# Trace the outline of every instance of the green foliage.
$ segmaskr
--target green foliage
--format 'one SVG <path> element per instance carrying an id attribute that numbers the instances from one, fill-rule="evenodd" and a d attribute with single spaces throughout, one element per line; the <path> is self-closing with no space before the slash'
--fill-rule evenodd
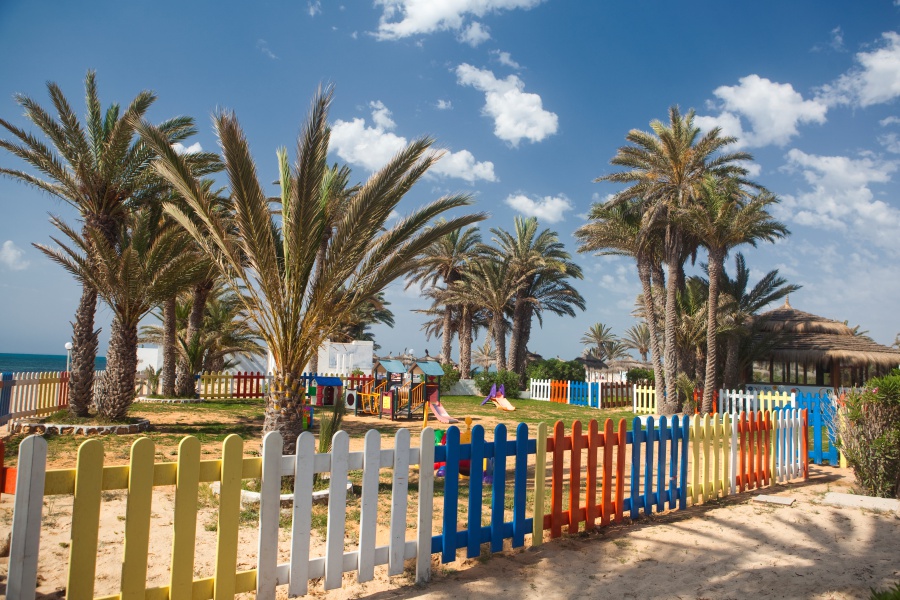
<path id="1" fill-rule="evenodd" d="M 475 383 L 481 393 L 487 395 L 494 384 L 498 386 L 503 385 L 505 389 L 505 397 L 514 399 L 519 397 L 520 388 L 519 385 L 519 377 L 516 373 L 511 371 L 502 370 L 497 372 L 493 372 L 481 371 L 475 375 Z"/>
<path id="2" fill-rule="evenodd" d="M 838 445 L 853 469 L 858 483 L 867 494 L 878 497 L 900 498 L 900 376 L 889 375 L 884 377 L 871 379 L 866 388 L 850 392 L 837 406 L 834 417 L 835 425 L 839 435 Z"/>
<path id="3" fill-rule="evenodd" d="M 579 381 L 586 381 L 586 376 L 584 366 L 577 361 L 564 361 L 554 358 L 532 362 L 526 369 L 527 378 Z"/>
<path id="4" fill-rule="evenodd" d="M 637 384 L 648 384 L 652 385 L 655 381 L 655 375 L 653 369 L 633 368 L 626 372 L 626 379 L 628 383 Z"/>
<path id="5" fill-rule="evenodd" d="M 900 583 L 899 583 L 888 589 L 881 591 L 872 590 L 872 595 L 870 596 L 870 600 L 900 600 Z"/>
<path id="6" fill-rule="evenodd" d="M 442 364 L 442 368 L 444 372 L 444 376 L 441 378 L 440 389 L 441 393 L 447 393 L 453 386 L 456 383 L 460 380 L 461 375 L 459 371 L 454 368 L 452 364 Z"/>

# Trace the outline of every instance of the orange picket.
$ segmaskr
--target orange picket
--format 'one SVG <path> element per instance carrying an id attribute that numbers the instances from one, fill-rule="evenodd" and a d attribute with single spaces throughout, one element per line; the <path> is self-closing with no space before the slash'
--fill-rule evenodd
<path id="1" fill-rule="evenodd" d="M 581 432 L 581 422 L 576 420 L 572 423 L 571 442 L 570 464 L 569 509 L 569 518 L 568 533 L 572 534 L 578 532 L 581 513 L 580 507 L 581 485 L 581 451 L 583 446 L 583 442 Z"/>
<path id="2" fill-rule="evenodd" d="M 602 443 L 596 420 L 590 419 L 588 429 L 588 456 L 587 460 L 586 497 L 586 530 L 590 530 L 596 526 L 596 520 L 602 513 L 602 506 L 597 504 L 596 495 L 598 458 L 597 452 Z"/>

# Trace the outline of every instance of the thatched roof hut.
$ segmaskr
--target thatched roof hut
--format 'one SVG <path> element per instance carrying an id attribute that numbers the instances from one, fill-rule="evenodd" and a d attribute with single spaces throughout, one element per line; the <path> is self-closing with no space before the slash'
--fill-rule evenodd
<path id="1" fill-rule="evenodd" d="M 900 349 L 883 346 L 864 336 L 856 335 L 853 329 L 844 323 L 795 309 L 786 299 L 785 305 L 757 316 L 759 339 L 770 334 L 780 334 L 765 358 L 769 361 L 770 380 L 774 380 L 774 364 L 781 363 L 784 382 L 790 379 L 792 363 L 795 383 L 799 383 L 799 368 L 803 369 L 803 383 L 807 383 L 807 370 L 814 365 L 816 373 L 816 385 L 824 385 L 824 372 L 831 372 L 831 385 L 836 388 L 842 385 L 841 371 L 849 369 L 850 384 L 862 383 L 868 376 L 869 367 L 889 368 L 900 364 Z"/>

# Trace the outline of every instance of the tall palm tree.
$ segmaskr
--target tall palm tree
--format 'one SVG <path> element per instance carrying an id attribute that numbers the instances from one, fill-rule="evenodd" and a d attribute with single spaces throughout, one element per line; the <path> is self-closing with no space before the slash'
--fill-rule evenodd
<path id="1" fill-rule="evenodd" d="M 648 323 L 642 322 L 627 329 L 622 339 L 628 349 L 632 349 L 636 351 L 640 354 L 642 362 L 646 362 L 650 347 L 650 333 Z"/>
<path id="2" fill-rule="evenodd" d="M 737 180 L 706 175 L 700 197 L 696 203 L 681 209 L 678 216 L 686 230 L 693 234 L 707 248 L 709 285 L 707 328 L 707 344 L 704 393 L 702 407 L 704 414 L 712 410 L 713 391 L 718 387 L 716 378 L 718 361 L 717 349 L 719 285 L 725 259 L 730 249 L 742 244 L 756 245 L 760 241 L 772 242 L 789 234 L 788 229 L 769 214 L 768 207 L 779 202 L 774 195 L 764 192 L 748 197 L 748 193 Z"/>
<path id="3" fill-rule="evenodd" d="M 527 338 L 526 331 L 530 332 L 530 325 L 536 304 L 541 300 L 533 295 L 536 290 L 548 288 L 537 284 L 541 276 L 554 276 L 554 281 L 563 281 L 569 278 L 582 279 L 581 268 L 571 261 L 571 256 L 559 240 L 557 232 L 547 229 L 540 231 L 536 217 L 524 218 L 516 216 L 514 223 L 514 232 L 508 232 L 501 228 L 491 228 L 492 240 L 496 246 L 484 246 L 485 251 L 509 262 L 513 277 L 522 280 L 515 292 L 512 310 L 512 323 L 509 358 L 505 369 L 518 373 L 524 379 Z M 574 314 L 571 305 L 583 307 L 583 298 L 575 292 L 571 297 L 573 303 L 561 305 L 566 307 L 561 314 Z M 568 289 L 575 291 L 569 284 Z"/>
<path id="4" fill-rule="evenodd" d="M 635 260 L 642 289 L 641 298 L 642 312 L 650 334 L 650 349 L 655 378 L 656 397 L 663 398 L 666 380 L 663 368 L 661 335 L 658 326 L 660 313 L 657 307 L 660 303 L 660 293 L 653 290 L 665 284 L 660 265 L 663 257 L 663 240 L 658 229 L 642 230 L 643 214 L 643 203 L 640 198 L 617 202 L 595 203 L 589 213 L 590 222 L 576 230 L 575 235 L 581 242 L 578 252 L 592 252 L 602 255 L 632 256 Z"/>
<path id="5" fill-rule="evenodd" d="M 331 224 L 322 199 L 323 185 L 329 171 L 326 162 L 330 134 L 327 119 L 332 93 L 330 88 L 316 94 L 298 142 L 298 155 L 288 177 L 283 175 L 279 210 L 273 212 L 236 116 L 221 112 L 213 118 L 230 184 L 229 216 L 224 216 L 213 210 L 213 200 L 180 157 L 172 151 L 161 132 L 143 122 L 139 127 L 143 140 L 162 155 L 155 169 L 176 188 L 199 218 L 199 224 L 172 204 L 166 209 L 197 241 L 219 269 L 229 288 L 240 296 L 247 314 L 272 354 L 275 364 L 274 382 L 267 397 L 264 431 L 280 430 L 284 440 L 284 451 L 293 454 L 301 427 L 299 408 L 305 396 L 299 382 L 302 369 L 319 347 L 354 310 L 408 272 L 411 264 L 429 245 L 447 233 L 484 219 L 484 214 L 468 214 L 438 224 L 433 221 L 447 211 L 471 204 L 468 195 L 445 196 L 415 211 L 385 229 L 388 218 L 408 191 L 441 156 L 431 151 L 432 139 L 414 140 L 368 179 L 348 202 L 337 223 L 321 263 L 320 276 L 314 278 L 323 230 Z"/>
<path id="6" fill-rule="evenodd" d="M 631 145 L 620 147 L 610 163 L 627 169 L 595 179 L 629 185 L 614 195 L 612 202 L 617 203 L 638 199 L 643 203 L 641 235 L 655 235 L 662 227 L 664 258 L 668 271 L 665 309 L 665 359 L 666 397 L 659 404 L 662 414 L 673 414 L 678 408 L 675 380 L 677 357 L 675 334 L 676 326 L 676 304 L 682 266 L 685 256 L 685 238 L 683 230 L 672 213 L 698 201 L 706 174 L 733 178 L 741 184 L 758 187 L 745 179 L 747 171 L 739 162 L 753 159 L 749 154 L 742 152 L 725 152 L 728 146 L 737 141 L 735 137 L 722 136 L 720 128 L 713 128 L 702 136 L 694 123 L 695 114 L 693 109 L 683 116 L 676 105 L 669 109 L 669 123 L 654 120 L 650 124 L 652 133 L 632 129 L 625 138 Z"/>
<path id="7" fill-rule="evenodd" d="M 0 146 L 36 170 L 39 176 L 14 168 L 0 167 L 0 173 L 36 188 L 70 205 L 77 210 L 83 223 L 83 240 L 93 240 L 96 231 L 110 244 L 115 243 L 130 209 L 158 197 L 162 184 L 149 167 L 153 156 L 151 149 L 136 139 L 132 123 L 143 116 L 157 98 L 150 90 L 139 93 L 122 113 L 117 103 L 102 111 L 94 71 L 88 71 L 85 81 L 87 112 L 83 126 L 57 83 L 48 82 L 47 86 L 53 109 L 47 110 L 30 97 L 20 94 L 15 97 L 27 119 L 38 128 L 50 144 L 3 119 L 0 124 L 15 140 L 0 139 Z M 72 352 L 69 401 L 71 411 L 77 416 L 86 416 L 91 403 L 99 330 L 95 330 L 94 320 L 98 292 L 85 280 L 73 323 Z M 187 117 L 178 117 L 161 123 L 158 127 L 167 145 L 184 140 L 195 132 L 193 120 Z"/>
<path id="8" fill-rule="evenodd" d="M 465 270 L 471 262 L 477 258 L 481 236 L 476 226 L 461 230 L 452 231 L 434 242 L 417 261 L 414 269 L 407 278 L 406 287 L 417 284 L 434 288 L 440 280 L 446 288 L 461 279 Z M 444 364 L 452 364 L 451 353 L 453 330 L 453 313 L 459 309 L 451 304 L 444 304 L 441 327 L 442 350 L 441 359 Z"/>
<path id="9" fill-rule="evenodd" d="M 749 339 L 752 321 L 762 308 L 785 297 L 801 288 L 803 286 L 788 283 L 786 279 L 780 276 L 777 270 L 769 271 L 749 290 L 750 271 L 742 254 L 738 252 L 735 256 L 735 275 L 732 279 L 724 268 L 721 276 L 720 293 L 728 299 L 724 304 L 723 322 L 730 326 L 726 337 L 726 354 L 723 385 L 728 389 L 737 388 L 740 369 L 740 349 L 743 340 Z"/>
<path id="10" fill-rule="evenodd" d="M 137 366 L 138 322 L 161 302 L 186 286 L 197 274 L 197 263 L 191 253 L 186 251 L 189 241 L 184 232 L 170 224 L 164 224 L 152 210 L 144 208 L 133 212 L 119 229 L 115 243 L 110 243 L 100 228 L 89 228 L 87 239 L 56 216 L 50 220 L 68 239 L 68 245 L 53 237 L 59 249 L 35 243 L 38 249 L 81 281 L 91 286 L 111 309 L 113 318 L 107 363 L 105 387 L 107 395 L 96 399 L 99 416 L 113 420 L 123 418 L 134 397 Z"/>
<path id="11" fill-rule="evenodd" d="M 473 354 L 473 362 L 484 371 L 488 371 L 491 365 L 495 364 L 496 358 L 496 352 L 490 339 L 486 339 L 480 347 L 476 348 Z"/>

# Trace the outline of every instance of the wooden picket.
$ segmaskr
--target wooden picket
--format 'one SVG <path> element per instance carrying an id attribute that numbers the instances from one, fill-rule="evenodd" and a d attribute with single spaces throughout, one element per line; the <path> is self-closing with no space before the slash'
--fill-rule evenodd
<path id="1" fill-rule="evenodd" d="M 706 415 L 702 416 L 697 415 L 691 416 L 690 436 L 692 456 L 691 465 L 691 480 L 687 492 L 692 504 L 697 504 L 728 495 L 734 491 L 729 469 L 732 443 L 731 415 Z"/>
<path id="2" fill-rule="evenodd" d="M 569 404 L 587 407 L 589 406 L 590 396 L 590 387 L 587 382 L 575 381 L 567 381 L 567 395 Z"/>
<path id="3" fill-rule="evenodd" d="M 809 459 L 815 464 L 821 465 L 827 463 L 832 466 L 838 466 L 840 457 L 837 445 L 837 437 L 834 420 L 834 413 L 836 409 L 834 396 L 830 394 L 823 395 L 798 394 L 796 407 L 808 411 L 809 426 L 812 433 L 812 447 L 809 451 Z"/>
<path id="4" fill-rule="evenodd" d="M 69 372 L 36 372 L 34 373 L 3 373 L 0 379 L 0 426 L 24 418 L 45 416 L 68 407 L 68 392 Z"/>
<path id="5" fill-rule="evenodd" d="M 551 380 L 550 387 L 550 395 L 549 399 L 551 402 L 564 404 L 568 403 L 568 382 L 566 381 Z"/>
<path id="6" fill-rule="evenodd" d="M 632 406 L 634 414 L 654 414 L 658 413 L 655 388 L 648 386 L 639 386 L 635 385 L 633 388 L 633 399 Z"/>
<path id="7" fill-rule="evenodd" d="M 605 382 L 599 382 L 599 408 L 623 408 L 631 406 L 633 398 L 633 384 L 626 382 Z"/>
<path id="8" fill-rule="evenodd" d="M 531 400 L 537 400 L 548 401 L 550 400 L 551 386 L 551 380 L 547 379 L 530 379 L 529 388 Z"/>

